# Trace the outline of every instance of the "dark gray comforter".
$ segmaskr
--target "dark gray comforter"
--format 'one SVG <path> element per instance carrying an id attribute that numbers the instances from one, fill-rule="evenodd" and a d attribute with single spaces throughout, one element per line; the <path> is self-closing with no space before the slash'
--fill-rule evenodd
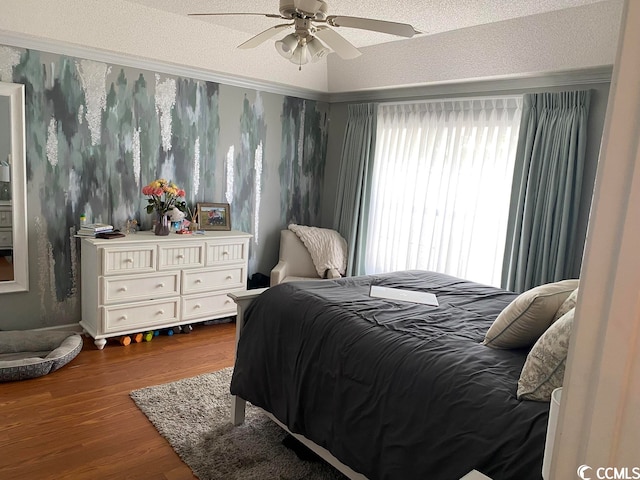
<path id="1" fill-rule="evenodd" d="M 497 315 L 516 295 L 506 291 L 431 272 L 408 271 L 393 274 L 282 284 L 265 291 L 247 310 L 231 385 L 231 392 L 270 412 L 291 429 L 324 447 L 345 464 L 372 479 L 400 479 L 456 480 L 474 468 L 495 479 L 540 480 L 549 404 L 516 400 L 517 383 L 527 352 L 522 350 L 493 350 L 481 344 L 485 333 Z M 441 305 L 436 307 L 369 297 L 370 284 L 435 292 Z"/>

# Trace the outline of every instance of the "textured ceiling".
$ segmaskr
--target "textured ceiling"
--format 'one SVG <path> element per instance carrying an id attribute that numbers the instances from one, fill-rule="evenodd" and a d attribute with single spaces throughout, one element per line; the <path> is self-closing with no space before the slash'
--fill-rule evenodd
<path id="1" fill-rule="evenodd" d="M 614 62 L 623 0 L 392 0 L 362 1 L 328 0 L 329 15 L 359 16 L 410 23 L 425 33 L 408 40 L 394 41 L 395 37 L 346 28 L 337 29 L 363 52 L 362 56 L 344 61 L 333 52 L 317 63 L 308 63 L 301 69 L 282 58 L 275 52 L 273 40 L 252 49 L 238 51 L 236 47 L 258 33 L 283 21 L 259 16 L 228 16 L 203 19 L 186 15 L 191 12 L 278 12 L 278 0 L 71 0 L 8 0 L 3 2 L 0 18 L 0 43 L 136 67 L 223 83 L 282 94 L 318 98 L 325 94 L 337 94 L 504 78 L 518 78 L 611 66 Z"/>
<path id="2" fill-rule="evenodd" d="M 361 0 L 357 1 L 337 0 L 328 0 L 328 14 L 374 18 L 412 24 L 418 30 L 428 35 L 558 10 L 596 3 L 602 0 L 402 0 Z M 224 13 L 231 12 L 278 13 L 279 0 L 182 0 L 178 2 L 174 0 L 126 0 L 150 8 L 185 16 L 189 13 Z M 223 17 L 191 17 L 194 22 L 207 22 L 248 34 L 246 39 L 268 28 L 282 22 L 281 20 L 257 16 L 225 16 Z M 363 47 L 398 40 L 399 37 L 343 27 L 336 30 L 357 47 Z M 225 29 L 220 29 L 220 34 L 225 36 Z"/>

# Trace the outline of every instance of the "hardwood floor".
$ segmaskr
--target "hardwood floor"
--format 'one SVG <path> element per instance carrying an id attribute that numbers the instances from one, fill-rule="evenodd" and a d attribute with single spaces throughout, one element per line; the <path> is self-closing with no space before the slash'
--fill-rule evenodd
<path id="1" fill-rule="evenodd" d="M 192 333 L 155 337 L 153 341 L 123 346 L 111 340 L 102 351 L 96 349 L 92 339 L 86 338 L 83 349 L 75 359 L 60 370 L 36 379 L 0 384 L 0 478 L 14 480 L 73 479 L 165 479 L 169 480 L 194 479 L 193 474 L 135 405 L 128 395 L 131 390 L 172 381 L 218 370 L 233 365 L 235 352 L 235 323 L 205 326 L 196 324 Z"/>

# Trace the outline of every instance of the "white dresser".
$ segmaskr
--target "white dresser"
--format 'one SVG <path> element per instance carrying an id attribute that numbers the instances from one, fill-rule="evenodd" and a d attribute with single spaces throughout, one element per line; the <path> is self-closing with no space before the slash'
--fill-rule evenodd
<path id="1" fill-rule="evenodd" d="M 0 250 L 5 250 L 12 249 L 12 244 L 13 240 L 12 233 L 12 205 L 10 201 L 0 201 Z"/>
<path id="2" fill-rule="evenodd" d="M 106 343 L 106 338 L 236 315 L 236 305 L 226 294 L 246 290 L 249 234 L 237 231 L 208 231 L 203 234 L 157 236 L 150 232 L 141 232 L 114 239 L 83 238 L 81 242 L 81 281 L 82 319 L 80 323 L 85 332 L 93 337 L 98 348 L 102 349 Z"/>

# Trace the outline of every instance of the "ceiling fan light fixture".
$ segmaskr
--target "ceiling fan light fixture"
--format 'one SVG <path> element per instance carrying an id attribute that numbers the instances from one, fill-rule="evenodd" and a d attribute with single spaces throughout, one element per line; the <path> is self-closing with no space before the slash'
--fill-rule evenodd
<path id="1" fill-rule="evenodd" d="M 275 42 L 276 49 L 281 56 L 300 66 L 309 62 L 317 62 L 332 52 L 345 61 L 356 58 L 363 53 L 332 27 L 345 27 L 388 34 L 408 38 L 420 33 L 410 24 L 367 18 L 338 15 L 328 15 L 327 0 L 279 0 L 279 14 L 246 12 L 228 13 L 193 13 L 188 15 L 199 16 L 214 16 L 231 15 L 256 16 L 287 20 L 288 22 L 275 25 L 255 35 L 237 47 L 244 50 L 254 48 L 273 38 L 283 29 L 293 27 L 295 32 Z"/>
<path id="2" fill-rule="evenodd" d="M 298 45 L 298 39 L 296 35 L 292 33 L 287 35 L 281 40 L 275 42 L 275 47 L 279 54 L 284 58 L 291 59 Z"/>
<path id="3" fill-rule="evenodd" d="M 321 41 L 314 37 L 306 44 L 310 58 L 312 63 L 315 63 L 327 56 L 330 51 Z"/>
<path id="4" fill-rule="evenodd" d="M 294 50 L 293 54 L 289 60 L 293 63 L 300 66 L 308 63 L 310 59 L 309 58 L 309 52 L 306 44 L 298 46 L 299 47 Z"/>

